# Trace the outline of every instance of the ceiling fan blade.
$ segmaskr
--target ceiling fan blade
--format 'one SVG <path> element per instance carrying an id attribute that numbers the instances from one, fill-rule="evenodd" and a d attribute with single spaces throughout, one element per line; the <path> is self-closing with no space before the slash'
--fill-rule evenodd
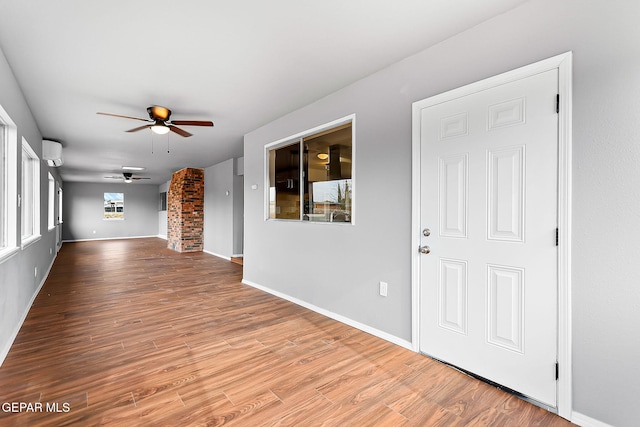
<path id="1" fill-rule="evenodd" d="M 210 127 L 214 126 L 213 122 L 209 121 L 189 120 L 174 120 L 176 121 L 171 121 L 171 124 L 177 125 L 190 126 L 206 126 Z"/>
<path id="2" fill-rule="evenodd" d="M 139 180 L 148 179 L 152 179 L 148 177 L 133 177 L 130 179 L 135 180 Z"/>
<path id="3" fill-rule="evenodd" d="M 124 178 L 121 176 L 106 176 L 103 178 L 108 179 L 117 179 L 121 180 Z"/>
<path id="4" fill-rule="evenodd" d="M 172 132 L 176 133 L 184 137 L 188 137 L 192 136 L 192 134 L 177 127 L 172 125 L 168 127 Z"/>
<path id="5" fill-rule="evenodd" d="M 148 119 L 140 118 L 122 115 L 114 114 L 110 113 L 98 112 L 95 114 L 110 116 L 123 118 L 137 120 L 148 122 L 150 120 Z"/>
<path id="6" fill-rule="evenodd" d="M 132 132 L 136 132 L 150 127 L 154 125 L 144 125 L 142 126 L 125 131 L 130 133 Z"/>

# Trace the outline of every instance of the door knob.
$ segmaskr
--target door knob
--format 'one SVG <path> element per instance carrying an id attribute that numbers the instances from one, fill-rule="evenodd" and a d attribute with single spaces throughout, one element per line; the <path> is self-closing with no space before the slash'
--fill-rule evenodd
<path id="1" fill-rule="evenodd" d="M 431 251 L 429 246 L 425 245 L 426 246 L 420 246 L 419 248 L 419 252 L 422 254 L 429 254 L 430 252 Z"/>
<path id="2" fill-rule="evenodd" d="M 427 237 L 430 236 L 431 232 L 429 228 L 425 228 L 422 233 L 423 235 L 423 236 Z"/>

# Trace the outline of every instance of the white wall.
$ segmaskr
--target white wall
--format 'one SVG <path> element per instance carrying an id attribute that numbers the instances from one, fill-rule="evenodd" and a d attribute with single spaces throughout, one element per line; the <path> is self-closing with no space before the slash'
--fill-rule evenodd
<path id="1" fill-rule="evenodd" d="M 162 211 L 158 210 L 158 236 L 162 238 L 167 239 L 168 227 L 168 217 L 167 210 Z M 168 193 L 170 181 L 158 186 L 158 193 L 164 192 Z"/>
<path id="2" fill-rule="evenodd" d="M 242 204 L 239 200 L 243 199 L 243 189 L 238 184 L 240 178 L 236 173 L 239 159 L 230 159 L 205 169 L 204 204 L 204 251 L 229 259 L 233 256 L 241 253 L 242 247 L 238 242 L 242 235 L 242 225 L 241 221 L 242 213 Z"/>
<path id="3" fill-rule="evenodd" d="M 234 176 L 233 181 L 234 189 L 233 193 L 234 197 L 233 201 L 234 205 L 233 210 L 234 210 L 233 217 L 234 224 L 233 239 L 233 256 L 239 256 L 243 254 L 244 230 L 244 158 L 236 158 L 234 165 Z"/>
<path id="4" fill-rule="evenodd" d="M 573 180 L 573 410 L 582 423 L 597 421 L 618 426 L 637 425 L 635 405 L 640 392 L 640 343 L 637 336 L 640 323 L 640 244 L 640 227 L 635 226 L 640 218 L 640 130 L 638 118 L 640 114 L 640 2 L 633 0 L 534 0 L 434 46 L 252 132 L 245 136 L 245 280 L 268 288 L 404 340 L 411 340 L 410 224 L 411 206 L 411 102 L 568 51 L 574 51 Z M 356 116 L 356 225 L 336 227 L 319 224 L 264 221 L 264 145 L 355 112 Z M 389 282 L 389 296 L 385 298 L 376 295 L 379 280 Z"/>
<path id="5" fill-rule="evenodd" d="M 61 226 L 48 230 L 48 172 L 52 173 L 58 183 L 62 182 L 56 169 L 47 167 L 46 162 L 40 161 L 40 228 L 41 238 L 8 258 L 0 261 L 0 365 L 5 358 L 37 291 L 44 281 L 57 252 L 57 235 Z M 21 172 L 20 148 L 23 137 L 27 140 L 34 151 L 42 159 L 41 144 L 42 138 L 28 106 L 2 51 L 0 49 L 0 104 L 17 126 L 17 139 L 11 143 L 16 144 L 18 156 L 16 160 L 16 179 L 18 183 Z M 14 233 L 20 243 L 20 211 L 16 202 L 9 202 L 9 209 L 14 209 L 18 220 L 16 228 L 9 231 Z"/>
<path id="6" fill-rule="evenodd" d="M 65 225 L 63 231 L 63 239 L 67 241 L 152 236 L 158 236 L 158 186 L 149 184 L 127 183 L 85 183 L 69 182 L 65 184 L 64 199 Z M 124 193 L 124 220 L 104 220 L 104 192 Z"/>

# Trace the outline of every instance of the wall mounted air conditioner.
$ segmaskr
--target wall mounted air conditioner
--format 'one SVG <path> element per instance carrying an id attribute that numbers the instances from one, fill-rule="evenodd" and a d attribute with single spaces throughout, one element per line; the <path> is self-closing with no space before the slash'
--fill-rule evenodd
<path id="1" fill-rule="evenodd" d="M 43 159 L 46 160 L 48 165 L 54 167 L 58 167 L 63 164 L 62 151 L 62 147 L 61 143 L 55 141 L 47 140 L 42 140 L 42 147 Z"/>

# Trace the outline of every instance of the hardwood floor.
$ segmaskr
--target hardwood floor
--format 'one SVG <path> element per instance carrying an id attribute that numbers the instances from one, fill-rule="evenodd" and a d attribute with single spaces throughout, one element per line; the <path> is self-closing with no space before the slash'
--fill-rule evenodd
<path id="1" fill-rule="evenodd" d="M 570 426 L 568 421 L 425 357 L 240 283 L 242 266 L 202 253 L 177 253 L 166 249 L 166 242 L 160 238 L 90 242 L 65 243 L 14 344 L 0 370 L 0 425 L 18 426 L 228 426 Z M 18 412 L 20 403 L 32 405 Z"/>

